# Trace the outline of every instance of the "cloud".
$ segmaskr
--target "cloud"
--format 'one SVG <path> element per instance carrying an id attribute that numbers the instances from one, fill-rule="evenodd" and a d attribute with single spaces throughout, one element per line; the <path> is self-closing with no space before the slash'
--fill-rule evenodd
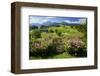
<path id="1" fill-rule="evenodd" d="M 41 24 L 48 21 L 48 19 L 43 19 L 45 20 L 42 20 L 38 23 Z"/>
<path id="2" fill-rule="evenodd" d="M 33 16 L 35 17 L 31 16 L 30 15 L 29 20 L 30 24 L 35 23 L 36 23 L 42 20 L 42 18 L 41 17 L 37 17 Z"/>
<path id="3" fill-rule="evenodd" d="M 69 20 L 65 20 L 65 22 L 70 23 L 72 22 Z"/>
<path id="4" fill-rule="evenodd" d="M 80 22 L 81 21 L 76 21 L 66 20 L 64 21 L 70 24 L 79 24 Z"/>
<path id="5" fill-rule="evenodd" d="M 29 21 L 31 25 L 33 23 L 37 23 L 41 24 L 48 21 L 50 19 L 55 17 L 51 17 L 41 16 L 30 16 L 29 20 L 30 19 Z"/>
<path id="6" fill-rule="evenodd" d="M 66 20 L 64 21 L 70 24 L 86 24 L 86 18 L 80 18 L 82 19 L 74 20 L 75 21 L 70 20 Z"/>
<path id="7" fill-rule="evenodd" d="M 41 24 L 48 21 L 53 18 L 56 18 L 54 17 L 45 17 L 37 23 Z"/>
<path id="8" fill-rule="evenodd" d="M 78 20 L 80 21 L 80 24 L 86 24 L 87 20 L 86 22 L 86 18 Z"/>

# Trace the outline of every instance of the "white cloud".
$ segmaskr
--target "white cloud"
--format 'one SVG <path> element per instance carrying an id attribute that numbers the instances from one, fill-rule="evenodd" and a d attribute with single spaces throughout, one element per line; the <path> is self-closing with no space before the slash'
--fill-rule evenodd
<path id="1" fill-rule="evenodd" d="M 38 23 L 41 24 L 48 21 L 48 19 L 43 19 L 45 20 L 42 20 Z"/>
<path id="2" fill-rule="evenodd" d="M 70 24 L 79 24 L 80 22 L 81 21 L 76 21 L 66 20 L 64 21 Z"/>
<path id="3" fill-rule="evenodd" d="M 66 20 L 64 21 L 70 24 L 86 24 L 86 18 L 82 19 L 80 19 L 76 21 Z"/>
<path id="4" fill-rule="evenodd" d="M 42 18 L 40 17 L 36 17 L 30 16 L 30 20 L 29 18 L 30 24 L 32 23 L 36 23 L 42 20 Z"/>
<path id="5" fill-rule="evenodd" d="M 80 21 L 80 24 L 86 24 L 86 18 L 78 20 Z"/>
<path id="6" fill-rule="evenodd" d="M 48 21 L 49 19 L 54 18 L 56 17 L 47 17 L 35 16 L 30 16 L 30 24 L 34 23 L 38 23 L 41 24 Z"/>
<path id="7" fill-rule="evenodd" d="M 65 22 L 70 23 L 72 22 L 69 20 L 65 20 Z"/>

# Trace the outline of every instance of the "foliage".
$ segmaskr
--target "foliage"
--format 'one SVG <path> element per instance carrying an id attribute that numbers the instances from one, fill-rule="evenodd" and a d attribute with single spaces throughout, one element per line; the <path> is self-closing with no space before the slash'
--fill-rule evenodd
<path id="1" fill-rule="evenodd" d="M 35 58 L 64 58 L 79 57 L 86 57 L 87 55 L 87 29 L 86 25 L 82 25 L 78 26 L 80 25 L 71 26 L 61 25 L 57 26 L 58 25 L 50 27 L 48 26 L 49 27 L 44 27 L 44 26 L 40 28 L 34 27 L 33 29 L 32 26 L 29 32 L 29 43 L 30 57 Z"/>
<path id="2" fill-rule="evenodd" d="M 32 36 L 35 38 L 40 38 L 41 37 L 41 33 L 40 30 L 36 29 L 37 30 L 32 31 Z"/>
<path id="3" fill-rule="evenodd" d="M 69 46 L 69 51 L 68 49 L 69 54 L 80 57 L 82 57 L 86 56 L 86 47 L 83 41 L 79 38 L 72 38 L 74 39 L 70 39 L 68 43 L 69 44 L 68 48 Z"/>

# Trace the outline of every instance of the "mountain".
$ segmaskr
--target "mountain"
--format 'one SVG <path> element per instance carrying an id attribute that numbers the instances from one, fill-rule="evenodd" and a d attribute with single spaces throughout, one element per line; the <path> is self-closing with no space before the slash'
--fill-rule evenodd
<path id="1" fill-rule="evenodd" d="M 31 26 L 41 26 L 41 24 L 37 23 L 32 23 Z"/>
<path id="2" fill-rule="evenodd" d="M 69 22 L 71 23 L 67 22 L 63 22 L 65 21 L 60 22 L 56 22 L 46 21 L 48 22 L 38 23 L 32 23 L 31 26 L 38 26 L 36 27 L 41 26 L 51 26 L 64 25 L 81 25 L 81 23 L 75 23 L 71 22 L 73 23 Z"/>

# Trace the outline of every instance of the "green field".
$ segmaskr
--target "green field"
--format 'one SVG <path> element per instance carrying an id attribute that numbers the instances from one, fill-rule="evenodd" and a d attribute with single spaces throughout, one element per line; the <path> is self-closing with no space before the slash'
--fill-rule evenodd
<path id="1" fill-rule="evenodd" d="M 65 25 L 61 24 L 58 26 L 47 26 L 35 27 L 31 27 L 30 25 L 29 30 L 29 55 L 30 53 L 29 58 L 32 59 L 48 59 L 63 58 L 70 58 L 83 57 L 87 57 L 87 25 Z"/>

